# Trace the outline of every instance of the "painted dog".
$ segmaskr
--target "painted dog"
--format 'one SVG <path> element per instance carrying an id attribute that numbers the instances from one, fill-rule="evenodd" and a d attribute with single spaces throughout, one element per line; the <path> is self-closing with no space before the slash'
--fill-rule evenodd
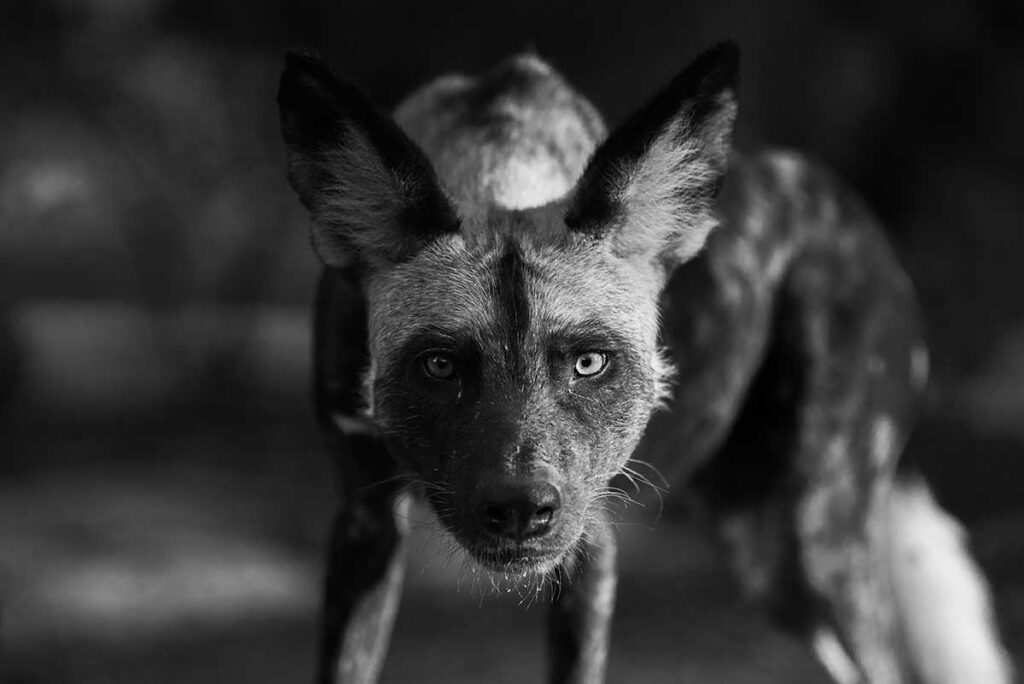
<path id="1" fill-rule="evenodd" d="M 615 589 L 615 539 L 603 513 L 632 457 L 653 463 L 698 506 L 744 589 L 783 625 L 805 637 L 838 682 L 1000 684 L 1011 678 L 992 623 L 985 584 L 963 548 L 958 525 L 936 507 L 923 483 L 897 475 L 896 466 L 926 385 L 927 361 L 915 295 L 875 220 L 855 195 L 828 171 L 791 153 L 741 154 L 731 149 L 739 57 L 735 46 L 725 43 L 703 54 L 609 136 L 596 110 L 543 61 L 532 55 L 514 56 L 480 78 L 445 76 L 415 92 L 389 117 L 316 57 L 289 54 L 278 97 L 291 183 L 312 216 L 312 245 L 325 265 L 316 307 L 315 384 L 318 413 L 340 465 L 343 490 L 329 557 L 320 682 L 374 682 L 382 664 L 400 590 L 404 531 L 396 497 L 413 480 L 446 529 L 481 566 L 516 579 L 573 574 L 551 605 L 552 682 L 602 682 Z"/>

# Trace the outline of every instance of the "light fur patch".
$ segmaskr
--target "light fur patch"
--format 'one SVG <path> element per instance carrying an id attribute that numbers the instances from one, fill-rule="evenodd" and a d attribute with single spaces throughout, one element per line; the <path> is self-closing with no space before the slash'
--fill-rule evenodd
<path id="1" fill-rule="evenodd" d="M 873 427 L 871 447 L 871 457 L 876 468 L 880 469 L 890 462 L 897 453 L 896 446 L 897 433 L 894 422 L 888 417 L 882 416 L 876 420 Z"/>
<path id="2" fill-rule="evenodd" d="M 426 85 L 409 96 L 395 111 L 395 120 L 427 154 L 466 227 L 476 223 L 474 219 L 491 205 L 507 209 L 523 209 L 541 206 L 561 198 L 571 190 L 605 131 L 600 115 L 588 101 L 573 90 L 547 63 L 532 54 L 512 56 L 495 70 L 477 77 L 447 76 Z M 520 87 L 494 92 L 510 72 L 518 74 Z"/>
<path id="3" fill-rule="evenodd" d="M 927 384 L 930 373 L 930 361 L 928 349 L 923 345 L 918 345 L 911 351 L 911 383 L 914 388 L 920 391 L 924 389 Z"/>
<path id="4" fill-rule="evenodd" d="M 860 680 L 860 672 L 845 650 L 832 629 L 819 628 L 813 635 L 812 644 L 815 653 L 827 671 L 838 684 L 858 684 Z"/>
<path id="5" fill-rule="evenodd" d="M 625 218 L 629 225 L 617 231 L 617 251 L 623 255 L 672 252 L 677 259 L 684 260 L 693 256 L 702 248 L 709 233 L 719 223 L 713 212 L 714 199 L 702 192 L 722 174 L 729 145 L 727 139 L 736 110 L 736 103 L 731 93 L 721 95 L 721 111 L 703 132 L 695 131 L 685 113 L 676 117 L 656 139 L 632 168 L 625 171 L 616 199 L 626 207 Z"/>
<path id="6" fill-rule="evenodd" d="M 371 418 L 362 416 L 352 416 L 334 412 L 331 415 L 331 419 L 335 426 L 343 433 L 349 435 L 373 435 L 377 433 L 377 428 L 373 423 Z"/>
<path id="7" fill-rule="evenodd" d="M 655 380 L 654 405 L 656 410 L 667 410 L 674 395 L 674 385 L 677 369 L 671 359 L 671 353 L 668 348 L 662 347 L 657 350 L 653 357 L 652 364 Z"/>
<path id="8" fill-rule="evenodd" d="M 540 149 L 526 149 L 518 153 L 511 155 L 503 164 L 485 172 L 482 182 L 491 189 L 495 203 L 499 206 L 510 209 L 522 209 L 536 207 L 558 199 L 569 192 L 575 179 L 567 176 L 560 162 Z"/>
<path id="9" fill-rule="evenodd" d="M 958 522 L 938 507 L 931 494 L 922 482 L 902 483 L 895 489 L 888 509 L 891 563 L 896 605 L 909 657 L 924 684 L 1011 684 L 1012 668 L 999 640 L 993 618 L 991 599 L 985 580 L 965 548 L 965 532 Z"/>
<path id="10" fill-rule="evenodd" d="M 797 192 L 808 169 L 807 161 L 795 153 L 780 151 L 775 151 L 765 155 L 765 159 L 774 170 L 779 181 L 784 190 L 784 194 L 791 195 Z"/>
<path id="11" fill-rule="evenodd" d="M 460 234 L 453 234 L 439 238 L 425 248 L 411 261 L 397 265 L 370 278 L 366 285 L 369 308 L 369 350 L 374 363 L 386 363 L 389 354 L 399 349 L 420 327 L 441 322 L 446 329 L 470 331 L 486 330 L 491 326 L 495 315 L 488 291 L 491 275 L 491 264 L 498 254 L 495 250 L 479 253 L 469 250 Z M 375 364 L 371 370 L 371 377 L 376 378 L 377 368 Z"/>

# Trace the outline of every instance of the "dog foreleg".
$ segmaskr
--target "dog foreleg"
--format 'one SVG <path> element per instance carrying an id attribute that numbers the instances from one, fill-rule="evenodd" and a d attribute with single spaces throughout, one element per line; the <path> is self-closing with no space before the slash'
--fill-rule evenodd
<path id="1" fill-rule="evenodd" d="M 577 567 L 560 571 L 562 582 L 553 604 L 549 622 L 549 646 L 551 663 L 550 680 L 553 684 L 599 684 L 603 682 L 614 606 L 617 578 L 615 537 L 609 525 L 602 523 L 599 528 L 586 536 L 584 548 L 575 560 Z"/>
<path id="2" fill-rule="evenodd" d="M 352 467 L 343 478 L 342 503 L 334 521 L 330 542 L 317 680 L 321 684 L 374 684 L 382 667 L 397 610 L 404 570 L 404 543 L 407 500 L 395 501 L 396 488 L 380 484 L 379 475 L 369 484 L 360 485 L 365 479 L 353 476 L 357 471 Z"/>

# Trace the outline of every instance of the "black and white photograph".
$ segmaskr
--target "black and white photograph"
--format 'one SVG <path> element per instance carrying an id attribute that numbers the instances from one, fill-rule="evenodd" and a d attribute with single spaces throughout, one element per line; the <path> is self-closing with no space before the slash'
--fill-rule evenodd
<path id="1" fill-rule="evenodd" d="M 1019 0 L 579 2 L 371 2 L 363 0 L 0 0 L 0 684 L 1015 684 L 1024 660 L 1024 8 Z"/>

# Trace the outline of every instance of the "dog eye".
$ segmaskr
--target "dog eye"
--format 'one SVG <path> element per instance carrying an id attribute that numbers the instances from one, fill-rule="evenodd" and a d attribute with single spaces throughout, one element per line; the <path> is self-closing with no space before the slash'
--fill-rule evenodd
<path id="1" fill-rule="evenodd" d="M 423 360 L 423 366 L 424 370 L 429 377 L 442 380 L 448 380 L 454 378 L 455 368 L 453 361 L 447 356 L 443 354 L 434 353 L 426 356 Z"/>
<path id="2" fill-rule="evenodd" d="M 607 355 L 601 352 L 595 351 L 590 351 L 579 355 L 576 360 L 574 369 L 577 375 L 583 377 L 593 376 L 601 372 L 607 364 Z"/>

